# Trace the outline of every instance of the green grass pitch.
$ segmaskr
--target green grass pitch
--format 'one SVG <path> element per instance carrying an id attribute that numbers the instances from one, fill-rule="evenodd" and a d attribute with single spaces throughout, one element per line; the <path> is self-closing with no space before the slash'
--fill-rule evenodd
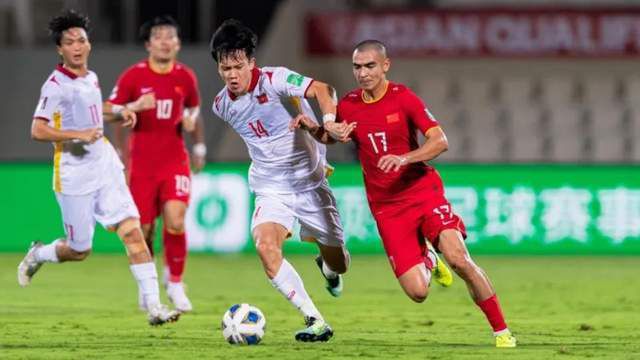
<path id="1" fill-rule="evenodd" d="M 456 277 L 453 288 L 443 289 L 434 285 L 427 302 L 415 305 L 403 294 L 383 256 L 354 255 L 351 269 L 347 275 L 344 295 L 337 300 L 329 296 L 311 255 L 299 255 L 288 257 L 305 281 L 306 288 L 335 331 L 335 337 L 328 343 L 303 344 L 294 342 L 293 333 L 302 327 L 302 316 L 268 284 L 256 255 L 219 256 L 194 254 L 189 258 L 186 280 L 196 312 L 183 316 L 178 323 L 156 328 L 147 326 L 145 315 L 137 310 L 137 292 L 124 255 L 93 255 L 83 263 L 45 264 L 30 287 L 23 289 L 16 284 L 15 269 L 23 254 L 1 254 L 0 262 L 0 359 L 268 359 L 342 359 L 365 358 L 396 359 L 580 359 L 590 358 L 625 359 L 640 358 L 640 258 L 629 257 L 477 257 L 477 262 L 489 273 L 497 290 L 510 327 L 520 341 L 517 349 L 494 349 L 489 325 L 469 297 L 461 280 Z M 258 306 L 267 317 L 267 332 L 262 344 L 252 347 L 233 346 L 226 343 L 219 328 L 222 315 L 229 306 L 238 302 L 247 302 Z"/>

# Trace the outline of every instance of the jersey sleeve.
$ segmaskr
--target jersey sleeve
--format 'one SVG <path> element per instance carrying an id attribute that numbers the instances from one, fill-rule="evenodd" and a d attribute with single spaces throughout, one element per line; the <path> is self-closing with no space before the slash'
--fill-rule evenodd
<path id="1" fill-rule="evenodd" d="M 284 67 L 277 67 L 273 73 L 272 78 L 272 84 L 277 94 L 282 97 L 305 97 L 307 91 L 309 87 L 314 80 L 313 79 L 297 73 Z"/>
<path id="2" fill-rule="evenodd" d="M 404 110 L 409 120 L 424 134 L 431 128 L 440 126 L 439 124 L 429 111 L 421 99 L 414 93 L 410 90 L 408 88 L 402 97 Z"/>
<path id="3" fill-rule="evenodd" d="M 214 99 L 213 103 L 211 108 L 214 115 L 215 115 L 219 118 L 224 119 L 221 109 L 221 103 L 222 99 L 221 95 L 217 95 Z"/>
<path id="4" fill-rule="evenodd" d="M 188 82 L 188 87 L 189 91 L 185 100 L 185 107 L 190 108 L 196 107 L 200 105 L 200 96 L 197 78 L 196 77 L 192 70 L 186 70 L 186 74 Z"/>
<path id="5" fill-rule="evenodd" d="M 113 89 L 108 101 L 113 104 L 118 105 L 125 105 L 130 102 L 136 100 L 134 97 L 135 82 L 132 73 L 129 71 L 125 71 L 119 78 L 116 84 Z"/>
<path id="6" fill-rule="evenodd" d="M 337 105 L 336 112 L 336 122 L 344 122 L 345 107 L 345 103 L 344 100 L 340 100 Z"/>
<path id="7" fill-rule="evenodd" d="M 33 117 L 49 121 L 53 120 L 55 111 L 58 111 L 63 98 L 62 90 L 59 85 L 51 81 L 49 81 L 42 87 L 39 101 L 35 110 Z"/>

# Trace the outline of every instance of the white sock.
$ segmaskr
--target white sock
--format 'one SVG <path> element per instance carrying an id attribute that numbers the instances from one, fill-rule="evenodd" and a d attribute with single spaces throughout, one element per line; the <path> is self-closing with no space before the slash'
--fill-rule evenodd
<path id="1" fill-rule="evenodd" d="M 317 319 L 323 319 L 323 318 L 306 291 L 303 284 L 302 280 L 297 272 L 287 260 L 284 258 L 279 270 L 275 277 L 271 281 L 272 285 L 294 306 L 306 317 L 313 317 Z"/>
<path id="2" fill-rule="evenodd" d="M 144 302 L 148 308 L 160 303 L 159 294 L 159 288 L 156 268 L 154 262 L 147 262 L 149 263 L 136 264 L 130 265 L 131 272 L 136 280 L 138 285 L 139 292 L 143 294 Z"/>
<path id="3" fill-rule="evenodd" d="M 425 278 L 427 285 L 427 287 L 430 286 L 430 282 L 432 277 L 431 272 L 425 267 L 427 266 L 420 266 L 419 268 L 423 274 L 423 275 Z"/>
<path id="4" fill-rule="evenodd" d="M 60 239 L 56 239 L 56 240 L 49 244 L 39 247 L 34 253 L 36 261 L 41 262 L 39 263 L 46 262 L 51 262 L 55 263 L 59 262 L 59 260 L 56 251 L 56 245 Z"/>
<path id="5" fill-rule="evenodd" d="M 322 271 L 324 275 L 328 278 L 333 279 L 338 277 L 339 275 L 339 274 L 331 269 L 323 259 L 322 267 Z"/>
<path id="6" fill-rule="evenodd" d="M 437 261 L 438 261 L 435 253 L 431 251 L 428 251 L 427 254 L 427 256 L 430 260 L 431 261 L 434 268 L 437 266 Z"/>
<path id="7" fill-rule="evenodd" d="M 495 337 L 496 336 L 499 336 L 505 334 L 511 334 L 508 328 L 506 328 L 504 329 L 493 333 Z"/>

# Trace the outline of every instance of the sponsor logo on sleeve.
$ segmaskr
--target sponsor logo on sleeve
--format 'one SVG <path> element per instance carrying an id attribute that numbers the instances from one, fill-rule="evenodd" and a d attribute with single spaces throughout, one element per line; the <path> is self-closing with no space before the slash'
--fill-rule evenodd
<path id="1" fill-rule="evenodd" d="M 291 84 L 295 86 L 301 86 L 302 82 L 303 82 L 304 78 L 302 75 L 294 73 L 290 73 L 292 74 L 289 74 L 286 81 Z"/>

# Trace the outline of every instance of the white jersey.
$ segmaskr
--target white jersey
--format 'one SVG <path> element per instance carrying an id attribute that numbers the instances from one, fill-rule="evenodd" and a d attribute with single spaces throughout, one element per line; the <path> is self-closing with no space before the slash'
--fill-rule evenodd
<path id="1" fill-rule="evenodd" d="M 102 103 L 102 97 L 96 74 L 90 71 L 87 75 L 80 77 L 59 65 L 47 79 L 41 89 L 40 99 L 34 114 L 34 118 L 47 120 L 50 127 L 63 130 L 83 130 L 93 128 L 103 128 Z M 54 163 L 53 188 L 55 192 L 70 195 L 83 195 L 97 190 L 109 181 L 110 177 L 104 174 L 113 174 L 113 168 L 120 169 L 124 168 L 115 150 L 105 137 L 92 144 L 87 144 L 75 141 L 54 142 Z"/>
<path id="2" fill-rule="evenodd" d="M 302 112 L 315 119 L 312 109 L 304 96 L 313 79 L 303 76 L 283 67 L 265 67 L 261 69 L 254 68 L 248 94 L 237 97 L 225 87 L 216 96 L 212 107 L 215 114 L 231 125 L 246 143 L 252 162 L 249 172 L 249 184 L 252 191 L 259 193 L 295 193 L 314 189 L 321 185 L 325 177 L 324 171 L 326 147 L 314 140 L 308 132 L 303 130 L 289 131 L 291 116 L 281 101 L 292 100 L 298 111 Z"/>

